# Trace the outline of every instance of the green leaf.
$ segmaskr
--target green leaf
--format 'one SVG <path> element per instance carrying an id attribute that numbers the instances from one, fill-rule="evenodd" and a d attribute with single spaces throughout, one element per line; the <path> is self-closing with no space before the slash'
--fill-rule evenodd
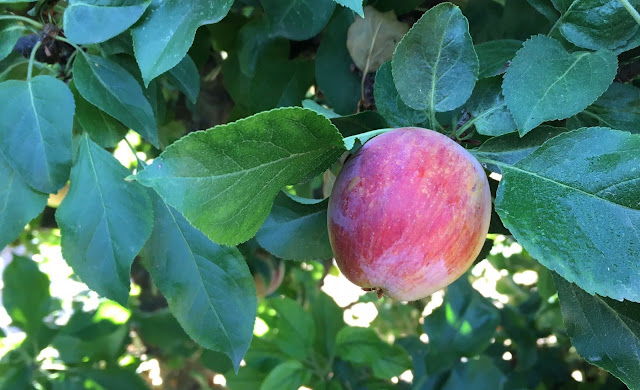
<path id="1" fill-rule="evenodd" d="M 556 22 L 560 15 L 556 9 L 554 8 L 553 3 L 549 0 L 527 0 L 527 3 L 537 10 L 539 13 L 543 15 L 551 22 Z"/>
<path id="2" fill-rule="evenodd" d="M 316 336 L 314 344 L 317 351 L 329 359 L 335 356 L 336 348 L 336 338 L 338 333 L 344 326 L 343 313 L 342 309 L 338 306 L 332 298 L 323 292 L 319 292 L 311 305 L 311 313 L 313 317 L 313 321 L 317 329 Z"/>
<path id="3" fill-rule="evenodd" d="M 302 100 L 302 107 L 308 109 L 312 110 L 321 115 L 329 119 L 340 117 L 341 116 L 330 109 L 326 107 L 321 105 L 314 101 L 309 99 Z"/>
<path id="4" fill-rule="evenodd" d="M 0 365 L 0 390 L 28 389 L 32 380 L 33 370 L 31 363 L 21 358 L 17 363 L 11 363 L 7 365 Z"/>
<path id="5" fill-rule="evenodd" d="M 399 96 L 394 83 L 392 75 L 391 62 L 387 62 L 380 67 L 376 74 L 374 88 L 374 97 L 377 110 L 387 121 L 391 125 L 395 127 L 403 127 L 415 125 L 425 121 L 427 118 L 425 111 L 415 110 L 407 106 Z"/>
<path id="6" fill-rule="evenodd" d="M 493 160 L 507 164 L 512 165 L 516 163 L 535 151 L 546 141 L 562 133 L 568 131 L 564 128 L 559 128 L 548 126 L 539 126 L 535 131 L 528 134 L 521 138 L 518 134 L 509 134 L 489 139 L 478 148 L 472 152 L 478 159 L 485 160 Z"/>
<path id="7" fill-rule="evenodd" d="M 598 366 L 610 372 L 631 388 L 640 388 L 640 372 L 638 368 L 638 358 L 640 354 L 640 304 L 626 301 L 618 301 L 589 294 L 555 274 L 554 280 L 558 293 L 565 324 L 572 343 L 580 355 L 590 363 Z"/>
<path id="8" fill-rule="evenodd" d="M 387 128 L 390 126 L 385 119 L 379 113 L 372 111 L 365 111 L 351 115 L 333 118 L 330 120 L 339 130 L 343 137 L 349 137 L 366 133 L 376 130 Z"/>
<path id="9" fill-rule="evenodd" d="M 200 132 L 192 133 L 171 145 L 147 168 L 136 176 L 137 180 L 145 186 L 153 187 L 165 201 L 183 214 L 194 226 L 202 231 L 212 240 L 221 244 L 232 245 L 245 241 L 254 236 L 269 214 L 273 200 L 282 187 L 309 179 L 324 171 L 345 151 L 341 137 L 329 120 L 312 111 L 299 108 L 285 108 L 262 113 L 239 121 Z"/>
<path id="10" fill-rule="evenodd" d="M 316 55 L 315 74 L 319 90 L 323 93 L 329 106 L 336 112 L 343 115 L 355 114 L 361 94 L 361 78 L 350 69 L 353 62 L 346 46 L 348 28 L 354 21 L 353 13 L 347 9 L 339 7 L 328 24 L 324 32 Z"/>
<path id="11" fill-rule="evenodd" d="M 132 75 L 113 60 L 103 57 L 85 54 L 76 57 L 73 68 L 75 85 L 82 96 L 90 103 L 110 115 L 138 133 L 156 147 L 159 147 L 158 135 L 156 123 L 151 105 L 144 95 L 141 87 Z"/>
<path id="12" fill-rule="evenodd" d="M 507 105 L 522 136 L 543 122 L 551 120 L 562 119 L 572 116 L 583 110 L 605 92 L 613 80 L 617 70 L 617 58 L 612 52 L 604 50 L 596 52 L 576 52 L 569 54 L 558 41 L 548 37 L 539 35 L 527 40 L 512 62 L 504 77 L 503 92 Z"/>
<path id="13" fill-rule="evenodd" d="M 269 373 L 260 386 L 260 390 L 296 390 L 311 378 L 312 372 L 303 366 L 301 362 L 297 361 L 288 361 L 279 364 Z"/>
<path id="14" fill-rule="evenodd" d="M 454 390 L 467 388 L 470 384 L 474 384 L 474 390 L 502 390 L 505 386 L 507 379 L 501 370 L 495 365 L 491 359 L 485 356 L 481 356 L 480 358 L 471 360 L 467 362 L 458 364 L 451 372 L 447 380 L 439 389 L 444 390 Z"/>
<path id="15" fill-rule="evenodd" d="M 145 265 L 158 288 L 166 298 L 171 310 L 188 335 L 205 348 L 223 352 L 230 358 L 237 369 L 252 340 L 257 303 L 255 287 L 248 267 L 239 251 L 235 248 L 222 247 L 214 243 L 187 222 L 182 215 L 162 201 L 159 196 L 153 194 L 155 221 L 153 232 L 144 250 Z"/>
<path id="16" fill-rule="evenodd" d="M 70 41 L 79 44 L 85 44 L 100 43 L 116 36 L 126 30 L 136 22 L 142 15 L 152 0 L 71 0 L 63 15 L 63 27 L 65 35 Z"/>
<path id="17" fill-rule="evenodd" d="M 255 390 L 260 388 L 261 384 L 266 377 L 266 375 L 263 371 L 247 366 L 240 368 L 237 374 L 231 374 L 226 376 L 227 380 L 227 386 L 229 389 L 240 390 Z"/>
<path id="18" fill-rule="evenodd" d="M 275 38 L 271 32 L 271 26 L 264 12 L 257 17 L 245 24 L 237 33 L 238 58 L 240 69 L 246 76 L 251 77 L 255 74 L 259 60 L 263 53 L 273 51 L 273 53 L 269 53 L 270 56 L 288 58 L 289 54 L 289 41 L 283 38 Z"/>
<path id="19" fill-rule="evenodd" d="M 60 359 L 68 364 L 75 364 L 88 362 L 111 361 L 124 352 L 129 329 L 127 322 L 129 318 L 129 312 L 121 306 L 114 302 L 104 300 L 95 311 L 87 312 L 78 310 L 74 312 L 68 322 L 52 340 L 51 345 L 60 353 Z"/>
<path id="20" fill-rule="evenodd" d="M 363 5 L 363 1 L 361 0 L 334 0 L 334 1 L 343 6 L 349 8 L 358 14 L 359 16 L 364 17 Z"/>
<path id="21" fill-rule="evenodd" d="M 12 320 L 12 324 L 19 327 L 29 336 L 35 336 L 42 323 L 43 318 L 50 312 L 51 298 L 49 290 L 49 277 L 38 269 L 38 265 L 31 259 L 14 255 L 12 260 L 3 272 L 3 281 L 4 285 L 2 297 L 3 305 Z"/>
<path id="22" fill-rule="evenodd" d="M 522 42 L 518 40 L 495 40 L 476 45 L 475 50 L 477 54 L 479 62 L 479 79 L 496 76 L 505 72 L 508 68 L 508 62 L 514 58 L 517 52 L 522 46 Z"/>
<path id="23" fill-rule="evenodd" d="M 561 134 L 549 140 L 535 151 L 513 165 L 491 160 L 480 160 L 499 166 L 503 175 L 496 197 L 496 209 L 504 224 L 523 247 L 546 267 L 557 272 L 566 279 L 577 284 L 586 291 L 617 299 L 640 301 L 640 270 L 637 266 L 637 260 L 640 256 L 640 244 L 638 229 L 640 225 L 640 171 L 636 168 L 640 162 L 640 136 L 598 127 L 577 130 Z"/>
<path id="24" fill-rule="evenodd" d="M 502 135 L 517 131 L 516 125 L 510 112 L 505 103 L 501 88 L 502 80 L 500 77 L 484 78 L 478 82 L 471 97 L 467 103 L 467 109 L 472 116 L 472 120 L 477 132 L 483 135 L 494 136 Z"/>
<path id="25" fill-rule="evenodd" d="M 402 348 L 398 346 L 391 346 L 380 339 L 373 329 L 369 328 L 350 327 L 346 326 L 337 334 L 337 353 L 342 359 L 356 363 L 369 365 L 372 369 L 375 376 L 382 379 L 390 379 L 391 377 L 399 375 L 411 367 L 411 364 L 407 352 Z"/>
<path id="26" fill-rule="evenodd" d="M 292 0 L 285 2 L 278 0 L 262 0 L 262 5 L 269 19 L 274 34 L 293 40 L 306 40 L 311 38 L 318 34 L 325 26 L 331 17 L 337 4 L 332 0 Z"/>
<path id="27" fill-rule="evenodd" d="M 329 242 L 327 226 L 327 210 L 328 200 L 320 201 L 313 203 L 302 203 L 281 191 L 276 197 L 269 215 L 256 234 L 256 238 L 261 247 L 280 258 L 290 260 L 316 260 L 329 259 L 334 256 Z"/>
<path id="28" fill-rule="evenodd" d="M 195 64 L 189 55 L 185 55 L 185 57 L 173 68 L 168 71 L 167 75 L 169 79 L 178 89 L 184 93 L 191 102 L 195 104 L 200 90 L 200 78 L 198 70 Z"/>
<path id="29" fill-rule="evenodd" d="M 150 389 L 143 378 L 134 371 L 116 366 L 104 369 L 88 369 L 84 368 L 80 370 L 76 371 L 77 375 L 84 379 L 82 388 L 86 388 L 87 385 L 91 386 L 90 388 L 98 390 L 118 389 L 137 390 L 145 390 Z M 97 385 L 99 387 L 93 387 Z"/>
<path id="30" fill-rule="evenodd" d="M 444 368 L 465 356 L 469 357 L 477 355 L 484 351 L 489 345 L 500 322 L 499 312 L 489 301 L 472 288 L 467 279 L 462 277 L 448 287 L 443 305 L 433 311 L 431 315 L 424 318 L 424 330 L 430 336 L 429 343 L 430 347 L 427 366 L 430 372 L 435 372 L 436 367 Z"/>
<path id="31" fill-rule="evenodd" d="M 592 122 L 596 125 L 604 126 L 633 133 L 640 133 L 640 90 L 636 87 L 629 84 L 613 83 L 605 93 L 594 103 L 576 117 L 568 119 L 568 122 L 577 122 L 577 124 Z"/>
<path id="32" fill-rule="evenodd" d="M 564 1 L 564 6 L 559 9 L 563 13 L 554 26 L 552 32 L 557 29 L 569 41 L 579 47 L 595 50 L 606 49 L 617 51 L 628 43 L 638 31 L 639 26 L 619 0 L 575 0 L 573 1 Z M 631 0 L 630 4 L 636 9 L 639 5 L 638 1 Z"/>
<path id="33" fill-rule="evenodd" d="M 432 112 L 450 111 L 464 104 L 471 95 L 478 75 L 478 61 L 469 32 L 468 22 L 458 7 L 450 3 L 442 3 L 432 8 L 421 17 L 399 43 L 393 56 L 392 65 L 393 78 L 400 97 L 410 107 L 417 110 L 428 110 Z"/>
<path id="34" fill-rule="evenodd" d="M 305 359 L 311 353 L 313 344 L 315 339 L 316 328 L 312 316 L 308 313 L 295 301 L 289 298 L 275 298 L 268 301 L 271 306 L 275 309 L 277 314 L 276 327 L 278 330 L 277 337 L 274 342 L 280 350 L 290 356 L 299 360 Z"/>
<path id="35" fill-rule="evenodd" d="M 126 306 L 129 293 L 131 264 L 150 235 L 153 224 L 152 207 L 146 191 L 138 184 L 123 181 L 131 173 L 125 168 L 109 153 L 97 145 L 85 134 L 79 140 L 79 147 L 71 174 L 71 185 L 67 194 L 56 213 L 56 219 L 61 231 L 61 244 L 63 256 L 74 271 L 89 287 L 104 296 Z"/>
<path id="36" fill-rule="evenodd" d="M 0 183 L 3 183 L 0 189 L 0 227 L 0 248 L 3 248 L 14 240 L 23 230 L 26 224 L 42 212 L 46 205 L 48 196 L 31 188 L 23 178 L 9 163 L 0 151 Z"/>
<path id="37" fill-rule="evenodd" d="M 151 4 L 142 18 L 132 30 L 135 55 L 140 68 L 145 85 L 148 85 L 151 80 L 173 68 L 182 60 L 193 43 L 196 31 L 199 26 L 216 23 L 226 16 L 234 0 L 152 0 Z"/>
<path id="38" fill-rule="evenodd" d="M 275 58 L 265 49 L 258 60 L 256 73 L 248 78 L 241 70 L 238 56 L 232 54 L 223 64 L 223 72 L 227 88 L 235 103 L 249 113 L 257 113 L 277 107 L 295 106 L 300 104 L 313 82 L 313 62 L 309 60 L 288 60 L 285 55 L 282 59 L 279 54 Z"/>
<path id="39" fill-rule="evenodd" d="M 47 193 L 55 192 L 65 185 L 68 179 L 71 165 L 71 138 L 74 109 L 73 95 L 66 84 L 50 76 L 38 76 L 26 81 L 7 81 L 0 84 L 0 118 L 0 139 L 0 150 L 13 168 L 36 190 Z"/>
<path id="40" fill-rule="evenodd" d="M 2 20 L 0 23 L 0 60 L 5 59 L 12 51 L 16 43 L 22 34 L 25 29 L 25 27 L 15 22 L 8 20 Z"/>
<path id="41" fill-rule="evenodd" d="M 80 95 L 72 79 L 69 86 L 73 94 L 76 105 L 75 115 L 75 119 L 83 130 L 87 132 L 91 139 L 99 145 L 103 147 L 114 147 L 123 139 L 129 128 L 114 118 L 90 103 Z"/>

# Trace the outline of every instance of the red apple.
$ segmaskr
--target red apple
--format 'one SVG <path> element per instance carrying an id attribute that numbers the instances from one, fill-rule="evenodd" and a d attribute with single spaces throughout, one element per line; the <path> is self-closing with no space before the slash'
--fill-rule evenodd
<path id="1" fill-rule="evenodd" d="M 433 131 L 419 128 L 399 128 L 371 139 L 346 162 L 333 187 L 328 210 L 328 225 L 330 241 L 338 267 L 350 281 L 366 290 L 374 290 L 395 299 L 409 301 L 424 298 L 452 283 L 470 267 L 482 248 L 489 226 L 491 210 L 491 196 L 487 178 L 479 162 L 462 147 L 446 136 Z"/>

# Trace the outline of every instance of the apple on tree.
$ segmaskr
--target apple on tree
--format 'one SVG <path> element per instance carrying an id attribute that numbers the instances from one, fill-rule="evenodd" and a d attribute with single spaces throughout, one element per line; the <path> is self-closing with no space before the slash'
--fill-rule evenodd
<path id="1" fill-rule="evenodd" d="M 418 128 L 399 128 L 375 137 L 361 148 L 346 162 L 333 187 L 328 210 L 328 225 L 330 241 L 338 267 L 350 281 L 366 290 L 373 290 L 395 299 L 409 301 L 423 298 L 445 287 L 457 279 L 469 268 L 480 252 L 488 232 L 491 210 L 491 198 L 488 180 L 482 167 L 472 155 L 451 139 L 435 131 Z"/>

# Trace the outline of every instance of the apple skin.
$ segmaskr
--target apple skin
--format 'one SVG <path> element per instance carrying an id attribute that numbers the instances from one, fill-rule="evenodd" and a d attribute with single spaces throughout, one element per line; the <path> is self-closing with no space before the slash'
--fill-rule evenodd
<path id="1" fill-rule="evenodd" d="M 431 130 L 410 127 L 391 130 L 370 140 L 346 162 L 333 187 L 328 208 L 328 225 L 330 241 L 338 267 L 347 279 L 366 290 L 373 290 L 398 300 L 409 301 L 421 299 L 447 286 L 461 276 L 471 266 L 483 246 L 489 226 L 491 211 L 491 194 L 486 174 L 476 159 L 462 147 L 446 136 Z"/>

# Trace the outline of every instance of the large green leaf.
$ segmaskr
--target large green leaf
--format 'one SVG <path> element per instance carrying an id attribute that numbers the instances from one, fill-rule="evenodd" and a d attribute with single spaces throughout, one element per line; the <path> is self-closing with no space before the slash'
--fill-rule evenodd
<path id="1" fill-rule="evenodd" d="M 197 28 L 205 24 L 212 24 L 221 20 L 228 12 L 234 0 L 152 0 L 151 4 L 142 18 L 132 30 L 135 55 L 140 68 L 145 85 L 148 85 L 151 80 L 171 69 L 181 61 L 193 43 Z"/>
<path id="2" fill-rule="evenodd" d="M 590 363 L 598 366 L 610 372 L 620 379 L 632 389 L 640 388 L 640 372 L 638 364 L 640 357 L 640 304 L 626 301 L 618 301 L 589 294 L 555 274 L 554 281 L 557 289 L 562 311 L 568 334 L 578 353 Z"/>
<path id="3" fill-rule="evenodd" d="M 479 78 L 492 77 L 506 72 L 508 66 L 508 62 L 514 58 L 517 52 L 522 46 L 522 42 L 517 40 L 493 40 L 495 41 L 486 42 L 475 46 L 475 50 L 477 54 L 479 62 Z"/>
<path id="4" fill-rule="evenodd" d="M 74 82 L 82 97 L 92 104 L 137 132 L 154 146 L 159 147 L 157 127 L 152 108 L 140 85 L 130 73 L 114 61 L 104 57 L 85 54 L 78 55 L 74 62 Z"/>
<path id="5" fill-rule="evenodd" d="M 124 368 L 117 366 L 104 369 L 87 369 L 77 370 L 76 374 L 83 379 L 83 389 L 91 386 L 90 388 L 98 390 L 120 389 L 135 390 L 145 390 L 150 389 L 144 379 L 133 370 Z"/>
<path id="6" fill-rule="evenodd" d="M 401 98 L 408 106 L 417 110 L 425 110 L 441 112 L 452 110 L 464 104 L 471 95 L 478 75 L 478 61 L 469 32 L 468 22 L 458 7 L 450 3 L 442 3 L 426 12 L 403 38 L 396 48 L 392 61 L 392 72 L 396 87 Z"/>
<path id="7" fill-rule="evenodd" d="M 236 248 L 222 247 L 210 241 L 206 236 L 189 224 L 183 216 L 153 193 L 155 221 L 153 232 L 145 247 L 145 265 L 158 288 L 168 300 L 169 307 L 188 335 L 205 348 L 223 352 L 230 358 L 237 369 L 251 342 L 257 304 L 256 292 L 251 274 L 241 254 Z"/>
<path id="8" fill-rule="evenodd" d="M 334 256 L 329 242 L 327 226 L 327 210 L 328 200 L 312 202 L 300 202 L 303 198 L 292 198 L 281 191 L 276 198 L 269 215 L 256 234 L 256 238 L 260 246 L 278 257 L 289 260 L 316 260 L 329 259 Z"/>
<path id="9" fill-rule="evenodd" d="M 588 124 L 604 126 L 633 133 L 640 133 L 640 90 L 636 87 L 629 84 L 613 83 L 605 93 L 595 102 L 584 111 L 576 116 L 568 120 L 568 126 L 573 125 L 577 128 L 582 127 Z"/>
<path id="10" fill-rule="evenodd" d="M 505 103 L 501 88 L 502 79 L 498 76 L 481 80 L 477 83 L 472 95 L 467 103 L 466 108 L 472 116 L 472 120 L 477 132 L 484 135 L 495 136 L 511 133 L 516 131 L 516 125 L 510 112 Z"/>
<path id="11" fill-rule="evenodd" d="M 336 346 L 338 356 L 343 359 L 354 363 L 365 364 L 371 367 L 375 376 L 382 379 L 390 379 L 391 377 L 399 375 L 411 367 L 407 352 L 402 348 L 398 346 L 392 346 L 381 340 L 372 328 L 351 327 L 347 326 L 340 330 L 337 336 Z"/>
<path id="12" fill-rule="evenodd" d="M 489 301 L 472 288 L 467 279 L 462 277 L 448 287 L 443 305 L 436 309 L 428 316 L 424 318 L 424 330 L 430 337 L 427 369 L 431 372 L 437 371 L 436 367 L 445 368 L 459 360 L 461 356 L 471 357 L 481 353 L 488 347 L 500 322 L 499 312 Z"/>
<path id="13" fill-rule="evenodd" d="M 152 207 L 145 189 L 137 183 L 124 182 L 130 172 L 119 163 L 112 155 L 97 145 L 85 134 L 79 140 L 79 146 L 75 162 L 71 172 L 71 183 L 69 191 L 56 213 L 56 219 L 61 231 L 61 244 L 63 256 L 79 277 L 92 289 L 104 296 L 126 306 L 128 299 L 130 272 L 131 264 L 151 233 L 153 224 Z"/>
<path id="14" fill-rule="evenodd" d="M 302 363 L 298 361 L 286 361 L 278 365 L 269 373 L 260 386 L 260 390 L 297 390 L 311 378 L 312 371 L 304 367 Z"/>
<path id="15" fill-rule="evenodd" d="M 48 276 L 39 270 L 37 264 L 31 259 L 14 255 L 12 260 L 3 272 L 3 286 L 2 303 L 12 320 L 12 324 L 19 327 L 29 336 L 35 336 L 36 332 L 42 325 L 42 319 L 50 312 L 51 299 L 49 288 L 50 282 Z"/>
<path id="16" fill-rule="evenodd" d="M 102 42 L 114 37 L 126 30 L 140 18 L 152 0 L 71 0 L 63 15 L 63 27 L 65 35 L 69 40 L 77 44 L 89 44 Z"/>
<path id="17" fill-rule="evenodd" d="M 0 248 L 3 248 L 16 238 L 24 228 L 26 224 L 42 212 L 47 202 L 47 194 L 42 193 L 32 189 L 19 173 L 12 167 L 0 151 L 0 183 L 3 183 L 0 189 L 0 227 Z"/>
<path id="18" fill-rule="evenodd" d="M 427 119 L 425 111 L 415 110 L 407 106 L 399 96 L 394 83 L 392 75 L 391 62 L 386 62 L 377 70 L 374 87 L 374 95 L 376 107 L 379 113 L 384 116 L 390 125 L 397 127 L 412 126 L 423 122 Z"/>
<path id="19" fill-rule="evenodd" d="M 629 51 L 628 43 L 633 39 L 639 28 L 637 23 L 625 8 L 622 2 L 618 0 L 576 0 L 572 1 L 563 1 L 564 5 L 558 8 L 562 14 L 553 27 L 552 32 L 557 29 L 568 40 L 577 46 L 594 50 L 606 49 L 618 51 L 622 48 Z M 636 9 L 640 3 L 636 0 L 628 2 Z"/>
<path id="20" fill-rule="evenodd" d="M 558 41 L 548 37 L 539 35 L 527 40 L 512 62 L 504 77 L 503 91 L 507 105 L 522 136 L 543 122 L 551 120 L 562 119 L 572 116 L 583 110 L 605 92 L 613 80 L 617 70 L 617 58 L 612 52 L 605 50 L 594 52 L 576 52 L 569 54 Z"/>
<path id="21" fill-rule="evenodd" d="M 16 43 L 22 34 L 25 29 L 26 28 L 22 25 L 13 21 L 7 20 L 2 20 L 0 23 L 0 60 L 5 59 L 12 51 Z"/>
<path id="22" fill-rule="evenodd" d="M 285 108 L 262 113 L 239 121 L 200 132 L 193 133 L 170 145 L 151 165 L 136 176 L 138 181 L 144 185 L 154 188 L 167 203 L 176 208 L 195 226 L 215 242 L 232 245 L 248 240 L 256 233 L 270 212 L 272 203 L 279 190 L 286 185 L 295 184 L 313 177 L 329 167 L 345 151 L 343 142 L 335 127 L 325 118 L 313 111 L 299 108 Z"/>
<path id="23" fill-rule="evenodd" d="M 167 75 L 169 79 L 179 90 L 183 92 L 192 103 L 196 102 L 200 89 L 200 78 L 197 67 L 189 55 L 185 55 L 185 57 L 174 67 L 167 72 Z"/>
<path id="24" fill-rule="evenodd" d="M 339 114 L 346 115 L 355 113 L 361 94 L 361 78 L 350 68 L 353 62 L 346 46 L 348 28 L 354 21 L 353 13 L 346 9 L 339 7 L 328 24 L 324 32 L 316 55 L 315 72 L 318 87 L 325 97 L 330 107 Z"/>
<path id="25" fill-rule="evenodd" d="M 293 40 L 304 40 L 312 38 L 320 32 L 328 22 L 331 17 L 337 4 L 332 0 L 290 0 L 284 2 L 280 0 L 262 0 L 262 5 L 268 17 L 272 27 L 272 31 L 278 35 Z"/>
<path id="26" fill-rule="evenodd" d="M 640 301 L 640 268 L 636 265 L 640 254 L 640 171 L 636 168 L 640 162 L 640 136 L 604 128 L 582 128 L 561 134 L 546 142 L 534 152 L 514 164 L 505 163 L 480 157 L 481 161 L 499 166 L 503 175 L 496 197 L 496 209 L 504 224 L 523 247 L 545 266 L 589 292 L 617 299 Z"/>
<path id="27" fill-rule="evenodd" d="M 65 185 L 68 178 L 71 165 L 71 142 L 74 108 L 73 96 L 66 84 L 50 76 L 38 76 L 26 81 L 9 80 L 0 84 L 0 119 L 0 139 L 0 149 L 13 168 L 36 190 L 47 193 L 55 192 Z"/>
<path id="28" fill-rule="evenodd" d="M 76 105 L 75 115 L 75 119 L 81 128 L 88 133 L 92 140 L 102 147 L 115 147 L 124 137 L 128 131 L 128 127 L 95 106 L 82 97 L 75 86 L 75 82 L 72 80 L 69 85 L 74 97 Z"/>

